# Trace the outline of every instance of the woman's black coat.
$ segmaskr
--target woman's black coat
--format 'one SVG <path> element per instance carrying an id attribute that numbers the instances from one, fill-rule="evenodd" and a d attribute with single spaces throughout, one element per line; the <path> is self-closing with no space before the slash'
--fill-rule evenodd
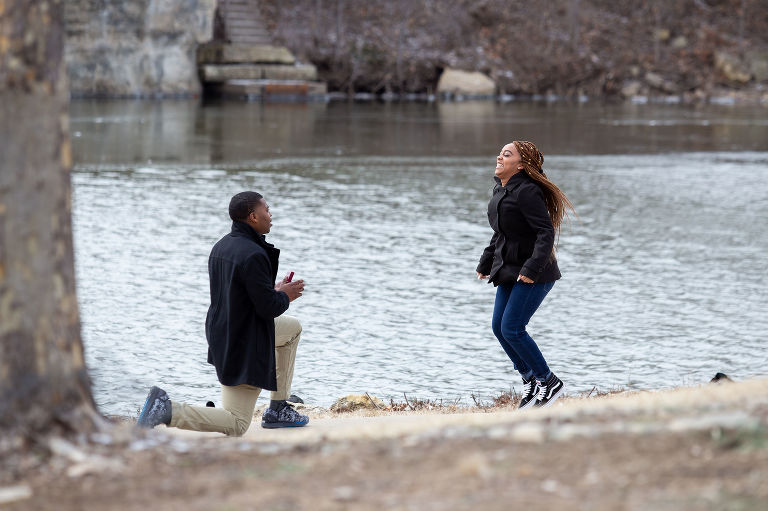
<path id="1" fill-rule="evenodd" d="M 246 384 L 269 390 L 277 390 L 275 358 L 275 329 L 274 320 L 288 309 L 290 301 L 286 293 L 274 290 L 278 267 L 279 251 L 246 223 L 235 221 L 232 226 L 232 231 L 215 244 L 211 252 L 208 263 L 210 282 L 211 303 L 206 320 L 206 335 L 209 345 L 208 362 L 215 366 L 219 381 L 224 385 L 231 386 Z"/>
<path id="2" fill-rule="evenodd" d="M 489 222 L 494 232 L 489 245 L 483 253 L 476 271 L 484 275 L 489 275 L 489 281 L 498 284 L 514 285 L 520 273 L 536 282 L 549 282 L 558 280 L 561 276 L 553 251 L 555 232 L 547 209 L 542 190 L 525 172 L 518 172 L 509 179 L 504 187 L 496 176 L 496 183 L 488 208 Z"/>

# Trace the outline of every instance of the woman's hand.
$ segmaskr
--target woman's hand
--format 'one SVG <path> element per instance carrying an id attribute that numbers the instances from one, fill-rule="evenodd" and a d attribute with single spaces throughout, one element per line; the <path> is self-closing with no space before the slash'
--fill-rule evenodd
<path id="1" fill-rule="evenodd" d="M 531 284 L 535 282 L 531 279 L 521 274 L 520 273 L 517 280 L 520 281 L 522 280 L 525 283 Z"/>
<path id="2" fill-rule="evenodd" d="M 476 272 L 477 278 L 477 279 L 481 280 L 488 279 L 489 277 L 489 275 L 485 275 L 479 272 Z"/>

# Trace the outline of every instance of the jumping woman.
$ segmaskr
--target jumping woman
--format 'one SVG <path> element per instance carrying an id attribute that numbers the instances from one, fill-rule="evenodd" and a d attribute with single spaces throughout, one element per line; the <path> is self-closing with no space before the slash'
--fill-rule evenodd
<path id="1" fill-rule="evenodd" d="M 487 279 L 497 287 L 492 323 L 492 330 L 523 379 L 523 390 L 519 408 L 550 406 L 563 392 L 564 384 L 549 368 L 538 346 L 525 329 L 528 322 L 561 275 L 558 266 L 554 250 L 566 207 L 573 210 L 573 206 L 565 195 L 545 174 L 542 168 L 544 157 L 532 142 L 514 141 L 503 147 L 497 158 L 494 179 L 496 183 L 488 208 L 489 223 L 494 232 L 489 245 L 483 252 L 476 270 L 478 279 Z"/>

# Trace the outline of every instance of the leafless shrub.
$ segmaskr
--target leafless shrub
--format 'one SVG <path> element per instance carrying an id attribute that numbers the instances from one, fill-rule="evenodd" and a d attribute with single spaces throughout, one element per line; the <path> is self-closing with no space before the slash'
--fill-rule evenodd
<path id="1" fill-rule="evenodd" d="M 504 0 L 391 0 L 384 2 L 365 2 L 350 0 L 260 0 L 261 10 L 277 41 L 289 47 L 299 57 L 316 65 L 322 79 L 327 81 L 331 90 L 399 93 L 433 91 L 443 69 L 449 66 L 491 74 L 502 92 L 518 94 L 617 95 L 623 82 L 652 71 L 665 77 L 682 92 L 712 85 L 713 54 L 719 47 L 739 51 L 768 47 L 768 5 L 762 0 L 646 0 L 634 2 L 617 2 L 610 0 L 531 0 L 523 3 Z M 661 40 L 654 34 L 661 28 L 669 32 L 671 38 Z M 671 45 L 672 39 L 681 35 L 687 42 Z"/>

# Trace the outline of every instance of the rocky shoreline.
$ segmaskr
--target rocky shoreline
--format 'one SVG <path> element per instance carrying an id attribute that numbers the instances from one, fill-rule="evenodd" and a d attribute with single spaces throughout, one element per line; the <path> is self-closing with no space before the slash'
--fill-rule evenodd
<path id="1" fill-rule="evenodd" d="M 503 100 L 617 100 L 670 103 L 768 104 L 768 6 L 756 1 L 718 0 L 666 3 L 647 1 L 625 4 L 586 0 L 532 1 L 509 9 L 503 0 L 457 1 L 454 9 L 440 9 L 440 4 L 423 0 L 388 2 L 374 5 L 340 1 L 334 2 L 261 0 L 261 10 L 276 42 L 286 46 L 300 59 L 317 66 L 319 78 L 327 82 L 329 90 L 353 99 L 387 99 L 492 97 Z"/>
<path id="2" fill-rule="evenodd" d="M 736 90 L 721 88 L 706 93 L 664 94 L 645 95 L 635 94 L 619 97 L 593 97 L 585 95 L 574 97 L 551 94 L 476 94 L 461 90 L 439 93 L 403 93 L 383 92 L 379 93 L 363 92 L 348 93 L 337 91 L 326 93 L 321 99 L 327 101 L 382 102 L 391 102 L 480 101 L 492 101 L 500 103 L 520 102 L 571 103 L 583 103 L 596 101 L 611 102 L 620 102 L 624 101 L 636 104 L 662 104 L 675 105 L 679 104 L 692 105 L 698 104 L 768 106 L 768 91 L 758 88 L 751 90 Z"/>
<path id="3" fill-rule="evenodd" d="M 768 105 L 768 5 L 758 0 L 687 0 L 680 2 L 639 1 L 625 4 L 598 0 L 533 0 L 509 9 L 505 0 L 459 0 L 449 3 L 430 0 L 393 0 L 375 3 L 340 0 L 252 0 L 274 44 L 297 56 L 296 69 L 316 69 L 321 91 L 309 94 L 311 101 L 421 101 L 479 99 L 502 101 L 627 101 L 636 103 Z M 112 6 L 90 0 L 74 0 L 65 4 L 66 58 L 72 98 L 197 98 L 203 94 L 200 79 L 207 71 L 198 68 L 197 51 L 214 37 L 216 0 L 170 1 L 160 4 L 129 0 Z"/>

